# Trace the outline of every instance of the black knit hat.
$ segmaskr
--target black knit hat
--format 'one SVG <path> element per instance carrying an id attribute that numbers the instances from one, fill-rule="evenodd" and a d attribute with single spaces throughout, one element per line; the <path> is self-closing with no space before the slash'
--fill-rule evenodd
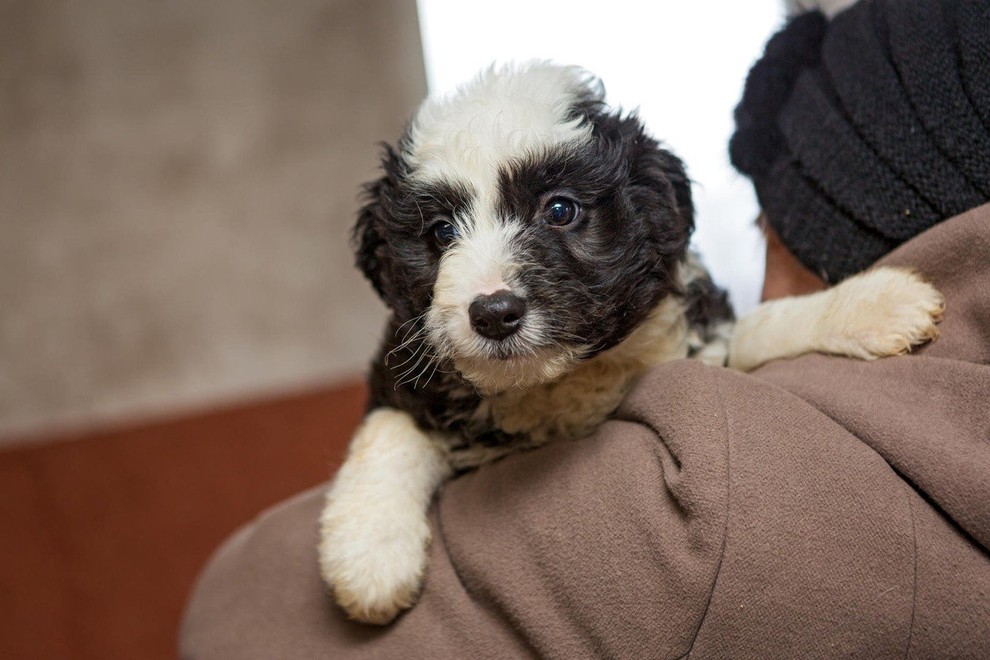
<path id="1" fill-rule="evenodd" d="M 864 269 L 898 245 L 944 219 L 990 201 L 990 0 L 863 0 L 829 21 L 817 11 L 796 16 L 768 42 L 763 56 L 752 68 L 735 115 L 737 128 L 729 146 L 733 165 L 752 179 L 768 221 L 799 260 L 830 283 Z"/>

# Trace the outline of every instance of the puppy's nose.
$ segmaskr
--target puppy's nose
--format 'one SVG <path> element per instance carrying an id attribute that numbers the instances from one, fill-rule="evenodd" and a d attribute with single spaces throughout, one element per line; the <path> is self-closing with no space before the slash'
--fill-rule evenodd
<path id="1" fill-rule="evenodd" d="M 492 294 L 478 296 L 471 304 L 468 311 L 471 323 L 475 331 L 481 336 L 496 340 L 505 339 L 517 331 L 521 326 L 521 322 L 526 310 L 525 301 L 508 290 L 500 290 Z"/>

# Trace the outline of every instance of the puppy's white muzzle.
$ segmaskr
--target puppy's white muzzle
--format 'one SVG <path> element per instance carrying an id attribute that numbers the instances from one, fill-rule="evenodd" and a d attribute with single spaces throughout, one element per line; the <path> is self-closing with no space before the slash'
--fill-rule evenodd
<path id="1" fill-rule="evenodd" d="M 527 387 L 556 378 L 572 366 L 580 352 L 577 348 L 562 347 L 547 336 L 544 312 L 527 304 L 525 288 L 521 282 L 525 259 L 521 253 L 520 238 L 523 228 L 516 222 L 481 222 L 461 223 L 459 237 L 441 258 L 432 302 L 425 321 L 427 336 L 439 355 L 451 360 L 462 375 L 482 391 L 491 392 L 517 387 Z"/>

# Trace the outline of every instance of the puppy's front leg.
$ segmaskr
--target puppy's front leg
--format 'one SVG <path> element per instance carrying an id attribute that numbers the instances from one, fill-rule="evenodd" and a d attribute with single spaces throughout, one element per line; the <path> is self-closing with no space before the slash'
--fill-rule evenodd
<path id="1" fill-rule="evenodd" d="M 321 519 L 320 562 L 323 578 L 333 590 L 336 600 L 352 618 L 368 623 L 383 624 L 390 622 L 400 610 L 410 607 L 416 599 L 426 567 L 430 530 L 426 515 L 434 492 L 452 472 L 439 440 L 419 429 L 407 413 L 392 408 L 378 408 L 368 415 L 352 440 L 346 459 L 329 489 Z"/>
<path id="2" fill-rule="evenodd" d="M 943 297 L 935 288 L 911 271 L 883 266 L 858 274 L 829 289 L 809 295 L 775 300 L 763 304 L 736 324 L 730 344 L 729 366 L 745 372 L 773 359 L 793 357 L 810 352 L 830 353 L 867 360 L 905 353 L 913 346 L 935 338 L 938 334 L 936 324 L 941 318 L 944 307 Z"/>

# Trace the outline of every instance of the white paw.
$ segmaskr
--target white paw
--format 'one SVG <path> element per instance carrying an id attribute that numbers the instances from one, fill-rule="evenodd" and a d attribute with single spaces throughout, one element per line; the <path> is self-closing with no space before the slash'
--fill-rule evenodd
<path id="1" fill-rule="evenodd" d="M 369 413 L 353 439 L 347 456 L 328 492 L 326 505 L 322 513 L 319 555 L 322 576 L 333 591 L 337 601 L 350 617 L 366 623 L 387 624 L 402 610 L 414 605 L 427 565 L 427 550 L 431 536 L 427 513 L 431 499 L 437 488 L 451 473 L 441 441 L 422 432 L 407 413 L 388 408 L 380 408 Z"/>
<path id="2" fill-rule="evenodd" d="M 833 289 L 827 328 L 828 337 L 824 339 L 828 351 L 868 360 L 907 353 L 915 346 L 936 339 L 938 335 L 937 323 L 941 320 L 945 305 L 943 296 L 932 286 L 915 273 L 904 269 L 884 267 L 871 270 L 848 279 Z"/>
<path id="3" fill-rule="evenodd" d="M 330 501 L 322 517 L 320 552 L 320 565 L 323 578 L 332 589 L 337 602 L 351 618 L 362 622 L 383 625 L 393 620 L 399 612 L 412 606 L 416 600 L 426 567 L 430 532 L 429 526 L 422 516 L 407 516 L 404 520 L 393 511 L 378 510 L 370 503 L 344 511 Z"/>

